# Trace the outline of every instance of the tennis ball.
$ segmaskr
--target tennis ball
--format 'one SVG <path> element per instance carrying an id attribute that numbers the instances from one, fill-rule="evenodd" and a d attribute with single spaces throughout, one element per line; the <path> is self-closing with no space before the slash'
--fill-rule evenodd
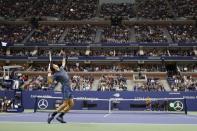
<path id="1" fill-rule="evenodd" d="M 170 107 L 174 107 L 174 103 L 170 103 L 170 105 L 169 103 Z"/>

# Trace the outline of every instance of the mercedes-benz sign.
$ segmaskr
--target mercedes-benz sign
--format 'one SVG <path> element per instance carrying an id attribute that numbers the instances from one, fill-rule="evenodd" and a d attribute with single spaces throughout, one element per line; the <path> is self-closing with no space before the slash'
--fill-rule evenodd
<path id="1" fill-rule="evenodd" d="M 39 109 L 43 109 L 43 110 L 47 108 L 48 106 L 48 101 L 45 99 L 40 99 L 38 103 L 38 107 Z"/>

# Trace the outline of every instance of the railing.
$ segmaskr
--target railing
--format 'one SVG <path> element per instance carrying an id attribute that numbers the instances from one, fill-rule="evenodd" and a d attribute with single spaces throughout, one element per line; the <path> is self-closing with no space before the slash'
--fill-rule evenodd
<path id="1" fill-rule="evenodd" d="M 80 61 L 84 62 L 85 61 L 107 61 L 105 62 L 114 61 L 128 62 L 131 61 L 139 62 L 148 61 L 154 61 L 158 62 L 165 61 L 197 61 L 197 57 L 195 56 L 126 56 L 122 57 L 116 56 L 112 57 L 100 56 L 81 56 L 77 57 L 68 57 L 68 61 L 74 61 L 72 62 Z M 45 61 L 45 62 L 49 61 L 49 58 L 46 56 L 37 56 L 33 57 L 23 56 L 0 56 L 0 60 L 4 60 L 23 61 Z M 63 58 L 58 56 L 54 56 L 52 57 L 53 61 L 61 61 L 62 59 Z"/>
<path id="2" fill-rule="evenodd" d="M 91 75 L 95 77 L 101 77 L 103 75 L 118 75 L 122 74 L 121 75 L 128 78 L 129 79 L 133 79 L 133 75 L 134 76 L 139 74 L 139 72 L 130 72 L 132 71 L 128 72 L 130 71 L 126 72 L 118 72 L 102 71 L 99 71 L 95 72 L 69 72 L 67 73 L 71 76 L 77 75 L 82 76 L 91 76 Z M 146 75 L 148 77 L 166 78 L 167 76 L 167 72 L 141 72 L 141 74 Z M 17 71 L 14 73 L 20 73 L 25 75 L 32 76 L 38 75 L 47 76 L 47 71 Z M 3 71 L 0 71 L 0 74 L 3 74 Z"/>
<path id="3" fill-rule="evenodd" d="M 197 42 L 193 42 L 177 43 L 173 43 L 165 42 L 167 43 L 147 42 L 137 42 L 119 43 L 90 43 L 92 44 L 86 43 L 56 43 L 39 42 L 35 43 L 23 43 L 25 44 L 20 43 L 12 44 L 14 43 L 9 43 L 8 42 L 7 47 L 17 47 L 28 48 L 37 46 L 38 47 L 56 47 L 54 48 L 62 47 L 60 48 L 67 47 L 71 47 L 75 48 L 80 47 L 112 47 L 140 47 L 138 46 L 145 47 L 195 47 L 197 46 Z M 0 47 L 4 47 L 3 46 L 0 41 Z"/>

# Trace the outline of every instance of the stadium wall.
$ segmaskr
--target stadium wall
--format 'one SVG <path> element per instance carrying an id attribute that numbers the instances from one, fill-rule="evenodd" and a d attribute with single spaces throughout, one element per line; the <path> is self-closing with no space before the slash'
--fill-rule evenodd
<path id="1" fill-rule="evenodd" d="M 101 99 L 107 99 L 111 98 L 126 99 L 142 99 L 142 98 L 146 99 L 147 97 L 154 98 L 186 98 L 187 100 L 188 111 L 197 111 L 197 92 L 135 92 L 131 91 L 119 92 L 107 92 L 87 91 L 78 91 L 73 93 L 76 99 L 77 98 L 82 98 Z M 43 99 L 47 100 L 48 104 L 47 109 L 54 109 L 54 106 L 57 101 L 57 99 L 45 99 L 45 97 L 61 97 L 61 93 L 60 92 L 46 91 L 23 91 L 22 95 L 23 97 L 23 105 L 25 109 L 34 109 L 35 105 L 35 97 L 39 96 L 40 97 L 44 97 L 37 100 L 40 101 L 38 100 Z M 103 101 L 88 101 L 88 104 L 92 105 L 92 109 L 97 109 L 99 110 L 108 109 L 108 105 L 107 102 Z M 0 91 L 0 97 L 8 96 L 6 97 L 8 98 L 13 98 L 14 96 L 14 91 Z M 79 101 L 75 104 L 74 109 L 82 109 L 82 105 L 84 104 L 84 101 Z M 129 104 L 123 103 L 125 104 L 121 104 L 119 108 L 122 109 L 127 109 Z M 97 104 L 97 106 L 94 106 L 94 104 Z"/>

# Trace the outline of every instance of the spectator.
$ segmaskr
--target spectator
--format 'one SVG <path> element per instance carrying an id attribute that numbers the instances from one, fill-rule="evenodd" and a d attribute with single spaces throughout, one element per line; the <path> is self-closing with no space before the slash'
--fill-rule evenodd
<path id="1" fill-rule="evenodd" d="M 112 27 L 108 27 L 104 28 L 104 31 L 102 37 L 101 42 L 112 43 L 128 43 L 129 41 L 129 28 L 128 28 L 125 26 L 120 27 L 118 26 L 110 26 Z"/>
<path id="2" fill-rule="evenodd" d="M 197 80 L 193 79 L 192 76 L 185 76 L 177 75 L 173 75 L 170 81 L 168 78 L 168 81 L 170 85 L 172 91 L 196 91 L 197 87 Z"/>
<path id="3" fill-rule="evenodd" d="M 169 27 L 168 25 L 168 30 L 170 35 L 171 35 L 173 42 L 177 43 L 181 42 L 188 43 L 197 42 L 197 32 L 195 28 L 191 25 L 170 25 Z"/>
<path id="4" fill-rule="evenodd" d="M 197 8 L 197 4 L 196 4 L 195 0 L 168 0 L 168 1 L 172 7 L 173 11 L 175 12 L 178 17 L 186 17 L 190 16 L 192 17 L 197 15 L 196 8 Z"/>
<path id="5" fill-rule="evenodd" d="M 123 91 L 127 90 L 127 82 L 126 84 L 127 79 L 121 75 L 114 76 L 110 75 L 104 75 L 100 78 L 98 88 L 97 90 L 100 91 Z"/>
<path id="6" fill-rule="evenodd" d="M 156 20 L 161 19 L 166 19 L 173 18 L 173 15 L 166 1 L 160 0 L 137 0 L 136 2 L 137 8 L 137 12 L 136 14 L 138 18 L 144 18 Z"/>
<path id="7" fill-rule="evenodd" d="M 134 86 L 134 91 L 165 91 L 165 89 L 163 85 L 161 83 L 159 79 L 155 78 L 147 78 L 147 81 L 142 83 L 136 83 Z"/>
<path id="8" fill-rule="evenodd" d="M 64 19 L 65 20 L 69 20 L 67 19 L 75 20 L 90 19 L 96 16 L 97 6 L 98 5 L 97 0 L 70 0 L 69 5 L 70 6 L 66 6 L 68 7 L 64 9 L 64 15 L 63 13 Z"/>
<path id="9" fill-rule="evenodd" d="M 136 35 L 136 41 L 139 42 L 161 42 L 159 43 L 163 42 L 167 42 L 167 36 L 164 35 L 163 29 L 159 26 L 145 26 L 147 25 L 140 26 L 136 26 L 138 25 L 134 26 L 134 28 Z"/>
<path id="10" fill-rule="evenodd" d="M 50 17 L 54 17 L 60 19 L 64 19 L 62 18 L 63 16 L 63 10 L 66 6 L 67 7 L 66 1 L 62 0 L 40 0 L 36 2 L 35 5 L 28 9 L 24 16 L 25 17 L 33 17 L 31 16 L 41 17 L 45 16 Z"/>
<path id="11" fill-rule="evenodd" d="M 32 30 L 30 26 L 28 25 L 0 25 L 0 41 L 8 43 L 13 43 L 11 44 L 17 43 L 21 43 L 24 39 L 30 32 Z"/>
<path id="12" fill-rule="evenodd" d="M 94 43 L 96 35 L 96 27 L 94 27 L 88 24 L 79 26 L 74 26 L 70 28 L 69 27 L 66 35 L 64 38 L 64 42 L 67 44 L 72 44 L 70 45 L 79 44 L 90 44 Z"/>
<path id="13" fill-rule="evenodd" d="M 29 42 L 34 43 L 51 43 L 53 44 L 58 43 L 59 38 L 60 38 L 64 31 L 64 27 L 60 26 L 62 27 L 56 26 L 41 26 L 37 29 L 36 29 L 32 36 L 30 37 Z"/>
<path id="14" fill-rule="evenodd" d="M 19 0 L 21 1 L 15 0 L 10 1 L 8 0 L 0 0 L 0 16 L 1 16 L 7 19 L 14 19 L 18 18 L 33 5 L 36 1 L 37 0 Z"/>
<path id="15" fill-rule="evenodd" d="M 103 17 L 109 16 L 107 17 L 116 16 L 122 16 L 133 17 L 134 15 L 133 9 L 133 5 L 129 3 L 103 3 L 101 6 L 100 16 Z"/>

